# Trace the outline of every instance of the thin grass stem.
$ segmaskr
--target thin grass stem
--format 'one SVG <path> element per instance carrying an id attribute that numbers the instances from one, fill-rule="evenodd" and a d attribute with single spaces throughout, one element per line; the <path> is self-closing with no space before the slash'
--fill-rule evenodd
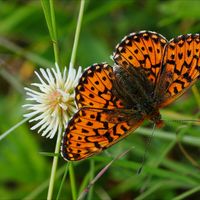
<path id="1" fill-rule="evenodd" d="M 68 172 L 69 164 L 70 163 L 67 163 L 65 169 L 64 174 L 62 179 L 61 184 L 59 188 L 59 189 L 56 199 L 57 200 L 61 199 L 60 198 L 61 193 L 66 177 Z"/>
<path id="2" fill-rule="evenodd" d="M 51 39 L 52 40 L 54 53 L 55 61 L 58 65 L 59 67 L 59 50 L 58 45 L 57 32 L 55 16 L 54 7 L 54 1 L 52 0 L 48 1 L 44 0 L 41 0 L 41 3 L 45 17 L 47 25 Z"/>
<path id="3" fill-rule="evenodd" d="M 79 16 L 78 17 L 76 29 L 74 41 L 73 46 L 70 62 L 70 66 L 74 67 L 76 55 L 77 49 L 80 33 L 82 21 L 83 16 L 84 12 L 85 0 L 81 0 L 79 12 Z M 71 186 L 73 200 L 76 200 L 77 198 L 77 190 L 75 182 L 74 172 L 72 163 L 70 163 L 69 166 L 69 174 Z"/>
<path id="4" fill-rule="evenodd" d="M 49 183 L 49 179 L 48 179 L 43 182 L 34 190 L 29 194 L 23 198 L 23 200 L 38 199 L 37 197 L 48 187 Z M 56 177 L 56 179 L 60 177 L 63 173 L 65 170 L 65 166 L 61 167 L 61 168 L 57 170 Z"/>
<path id="5" fill-rule="evenodd" d="M 175 142 L 176 140 L 176 135 L 171 132 L 164 131 L 160 130 L 156 130 L 154 134 L 154 137 L 159 138 L 170 141 L 174 140 Z M 187 136 L 183 136 L 181 141 L 186 144 L 189 144 L 190 145 L 199 147 L 200 145 L 200 138 L 192 136 L 186 135 Z M 138 133 L 142 135 L 149 136 L 151 135 L 151 130 L 146 128 L 141 127 L 137 130 L 137 134 Z"/>
<path id="6" fill-rule="evenodd" d="M 20 55 L 22 57 L 27 59 L 28 60 L 33 61 L 31 62 L 36 63 L 41 66 L 46 67 L 44 66 L 49 66 L 49 67 L 53 66 L 51 62 L 48 60 L 41 57 L 36 54 L 33 53 L 18 46 L 12 42 L 7 39 L 3 37 L 0 37 L 0 46 L 1 46 L 15 53 L 17 54 L 15 55 Z"/>
<path id="7" fill-rule="evenodd" d="M 193 92 L 195 98 L 199 108 L 200 110 L 200 94 L 196 85 L 195 84 L 192 88 L 192 92 Z"/>
<path id="8" fill-rule="evenodd" d="M 51 174 L 49 184 L 47 199 L 50 200 L 52 199 L 54 185 L 56 172 L 58 161 L 58 156 L 54 156 L 53 161 L 51 172 Z M 56 145 L 54 153 L 57 154 L 59 153 L 61 141 L 62 133 L 62 128 L 60 125 L 58 132 L 57 138 Z"/>
<path id="9" fill-rule="evenodd" d="M 51 0 L 48 2 L 44 0 L 41 0 L 41 2 L 45 16 L 46 21 L 53 44 L 54 53 L 55 61 L 58 65 L 59 67 L 59 51 L 57 37 L 57 33 L 55 17 L 54 8 L 54 2 L 55 1 Z M 48 200 L 51 200 L 53 195 L 54 184 L 58 161 L 58 156 L 54 156 L 53 161 L 51 172 L 50 180 L 49 185 L 47 197 Z M 61 142 L 62 132 L 63 129 L 60 125 L 58 132 L 55 150 L 54 153 L 56 154 L 54 155 L 59 154 Z"/>
<path id="10" fill-rule="evenodd" d="M 75 178 L 73 164 L 71 161 L 69 164 L 69 172 L 70 180 L 72 195 L 72 199 L 75 200 L 77 199 L 77 192 Z"/>
<path id="11" fill-rule="evenodd" d="M 200 186 L 199 185 L 189 190 L 174 198 L 171 200 L 180 200 L 185 199 L 191 195 L 199 191 L 200 191 Z"/>
<path id="12" fill-rule="evenodd" d="M 51 18 L 50 13 L 51 15 L 50 11 L 50 8 L 49 1 L 43 0 L 41 0 L 41 3 L 45 18 L 46 22 L 49 32 L 51 38 L 53 38 L 53 35 L 52 26 Z"/>
<path id="13" fill-rule="evenodd" d="M 8 135 L 14 130 L 30 119 L 32 116 L 31 117 L 23 119 L 23 120 L 19 122 L 8 130 L 2 134 L 0 136 L 0 141 L 6 137 Z"/>
<path id="14" fill-rule="evenodd" d="M 54 1 L 52 0 L 50 0 L 50 11 L 51 15 L 52 29 L 53 35 L 52 33 L 53 39 L 52 37 L 53 47 L 54 51 L 55 61 L 58 65 L 58 67 L 60 63 L 59 60 L 59 51 L 58 44 L 57 33 L 56 22 L 55 18 L 54 5 Z"/>
<path id="15" fill-rule="evenodd" d="M 94 178 L 95 168 L 95 164 L 93 159 L 90 159 L 90 180 L 91 182 Z M 92 186 L 89 192 L 88 197 L 88 198 L 86 199 L 91 200 L 93 199 L 93 188 Z"/>
<path id="16" fill-rule="evenodd" d="M 24 96 L 25 95 L 23 87 L 19 80 L 16 78 L 17 77 L 12 75 L 5 69 L 7 68 L 1 67 L 0 70 L 0 75 L 14 88 L 22 95 Z M 8 66 L 8 64 L 2 59 L 0 59 L 0 65 L 3 66 Z"/>
<path id="17" fill-rule="evenodd" d="M 74 41 L 72 52 L 71 56 L 70 65 L 72 65 L 74 68 L 75 61 L 77 50 L 78 43 L 80 34 L 81 27 L 83 15 L 84 12 L 85 0 L 81 0 L 80 8 L 79 13 L 77 24 L 76 29 Z"/>

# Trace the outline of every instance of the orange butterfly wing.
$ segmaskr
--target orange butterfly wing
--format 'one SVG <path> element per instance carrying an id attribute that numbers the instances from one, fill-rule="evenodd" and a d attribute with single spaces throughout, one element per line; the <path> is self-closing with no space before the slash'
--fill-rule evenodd
<path id="1" fill-rule="evenodd" d="M 85 70 L 81 77 L 78 85 L 75 90 L 76 95 L 75 98 L 76 103 L 79 109 L 80 108 L 86 106 L 97 108 L 108 108 L 106 109 L 122 108 L 124 107 L 121 100 L 120 100 L 112 93 L 113 87 L 112 78 L 113 68 L 107 64 L 105 63 L 101 63 L 103 64 L 94 64 Z"/>
<path id="2" fill-rule="evenodd" d="M 138 33 L 132 33 L 129 35 L 123 38 L 121 42 L 116 46 L 116 50 L 113 55 L 113 58 L 116 63 L 117 64 L 124 68 L 127 68 L 131 66 L 138 69 L 144 73 L 145 73 L 147 78 L 151 82 L 155 85 L 157 80 L 157 77 L 161 68 L 161 64 L 164 53 L 164 49 L 167 43 L 167 40 L 161 35 L 155 32 L 147 31 L 141 31 Z"/>
<path id="3" fill-rule="evenodd" d="M 81 160 L 96 154 L 109 147 L 128 135 L 132 131 L 136 129 L 144 121 L 137 115 L 132 115 L 124 113 L 120 111 L 99 109 L 84 107 L 77 112 L 69 122 L 63 140 L 61 152 L 64 159 L 72 161 L 77 160 Z"/>
<path id="4" fill-rule="evenodd" d="M 156 117 L 160 117 L 158 109 L 171 103 L 187 90 L 192 85 L 193 85 L 200 76 L 200 38 L 199 34 L 180 36 L 168 42 L 164 37 L 157 33 L 148 31 L 144 31 L 137 33 L 133 33 L 123 39 L 121 43 L 116 48 L 113 58 L 118 67 L 125 73 L 124 80 L 131 74 L 133 84 L 137 82 L 137 85 L 132 87 L 132 90 L 127 91 L 123 88 L 116 92 L 116 85 L 122 77 L 114 77 L 113 68 L 107 64 L 95 64 L 87 69 L 83 74 L 76 89 L 75 100 L 79 110 L 69 122 L 62 142 L 62 154 L 65 160 L 81 160 L 99 152 L 109 147 L 128 135 L 132 131 L 142 124 L 144 118 L 152 117 L 150 119 L 154 121 Z M 141 93 L 140 98 L 137 99 L 138 107 L 134 108 L 134 99 L 132 98 L 131 110 L 126 104 L 124 92 L 130 95 L 137 95 Z M 127 90 L 129 81 L 127 81 L 125 85 Z M 151 111 L 156 113 L 151 114 Z M 115 65 L 114 70 L 117 69 Z"/>
<path id="5" fill-rule="evenodd" d="M 128 135 L 131 131 L 135 130 L 143 121 L 143 117 L 135 111 L 126 109 L 122 102 L 114 95 L 112 75 L 114 69 L 107 64 L 95 64 L 88 68 L 87 68 L 80 79 L 79 83 L 75 90 L 75 99 L 79 110 L 69 122 L 62 141 L 61 153 L 64 159 L 69 160 L 79 160 L 84 159 L 109 147 Z"/>
<path id="6" fill-rule="evenodd" d="M 160 75 L 155 94 L 157 96 L 161 96 L 162 101 L 159 105 L 160 108 L 165 106 L 176 100 L 179 97 L 190 87 L 200 78 L 200 34 L 188 34 L 186 35 L 182 35 L 170 41 L 166 48 L 166 51 L 163 60 L 163 67 Z"/>

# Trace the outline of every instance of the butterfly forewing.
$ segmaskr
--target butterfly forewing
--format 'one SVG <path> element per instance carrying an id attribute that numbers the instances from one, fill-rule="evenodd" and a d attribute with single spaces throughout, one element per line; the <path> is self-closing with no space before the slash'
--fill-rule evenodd
<path id="1" fill-rule="evenodd" d="M 117 64 L 124 68 L 132 66 L 132 67 L 141 69 L 145 74 L 149 80 L 150 81 L 155 84 L 156 83 L 158 74 L 161 68 L 161 64 L 163 56 L 164 50 L 165 44 L 166 46 L 167 41 L 163 36 L 157 33 L 149 31 L 142 31 L 138 33 L 133 33 L 128 36 L 125 37 L 121 42 L 121 43 L 116 46 L 116 50 L 114 53 L 113 58 L 116 63 Z"/>
<path id="2" fill-rule="evenodd" d="M 181 95 L 191 86 L 195 83 L 200 76 L 200 38 L 199 34 L 189 34 L 187 35 L 183 35 L 171 40 L 167 46 L 165 54 L 163 60 L 163 67 L 160 76 L 160 81 L 157 86 L 157 90 L 155 94 L 156 96 L 163 95 L 162 101 L 158 107 L 163 107 L 171 103 Z"/>
<path id="3" fill-rule="evenodd" d="M 80 108 L 84 106 L 88 106 L 96 108 L 103 108 L 112 109 L 118 107 L 116 108 L 121 108 L 123 107 L 122 102 L 112 93 L 113 85 L 112 78 L 113 68 L 107 64 L 103 63 L 105 64 L 95 64 L 88 68 L 83 74 L 76 89 L 76 95 L 75 97 L 77 106 Z"/>

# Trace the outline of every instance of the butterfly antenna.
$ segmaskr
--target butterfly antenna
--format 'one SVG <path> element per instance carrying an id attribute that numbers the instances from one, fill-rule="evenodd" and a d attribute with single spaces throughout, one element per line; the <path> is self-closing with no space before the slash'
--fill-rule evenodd
<path id="1" fill-rule="evenodd" d="M 137 174 L 139 175 L 141 172 L 144 166 L 147 156 L 148 148 L 149 148 L 155 131 L 156 124 L 154 123 L 151 135 L 150 136 L 149 138 L 148 136 L 148 141 L 147 141 L 144 153 L 142 160 L 141 167 L 138 169 Z"/>

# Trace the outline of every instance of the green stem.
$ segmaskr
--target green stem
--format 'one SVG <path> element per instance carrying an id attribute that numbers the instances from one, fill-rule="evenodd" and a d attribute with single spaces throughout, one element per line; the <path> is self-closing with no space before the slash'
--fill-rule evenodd
<path id="1" fill-rule="evenodd" d="M 32 116 L 27 118 L 26 118 L 21 121 L 12 127 L 8 130 L 2 134 L 0 136 L 0 140 L 1 140 L 7 136 L 7 135 L 20 126 L 31 118 L 32 118 Z"/>
<path id="2" fill-rule="evenodd" d="M 50 200 L 52 199 L 54 184 L 56 172 L 58 161 L 58 157 L 59 156 L 54 156 L 53 161 L 51 172 L 50 180 L 49 185 L 47 199 Z M 60 125 L 58 132 L 57 139 L 56 143 L 55 152 L 56 155 L 59 154 L 60 147 L 61 143 L 62 133 L 62 128 Z"/>
<path id="3" fill-rule="evenodd" d="M 42 193 L 44 193 L 44 191 L 48 188 L 49 184 L 49 179 L 48 179 L 43 182 L 36 188 L 30 193 L 21 200 L 39 199 L 39 195 Z M 57 170 L 56 176 L 55 179 L 57 179 L 61 177 L 64 172 L 66 167 L 64 166 L 61 167 L 61 168 Z"/>
<path id="4" fill-rule="evenodd" d="M 174 198 L 172 199 L 175 200 L 181 200 L 185 199 L 191 195 L 199 191 L 200 191 L 200 186 L 199 185 L 185 192 Z"/>
<path id="5" fill-rule="evenodd" d="M 53 0 L 50 0 L 50 7 L 52 32 L 51 34 L 53 37 L 52 36 L 54 50 L 55 60 L 59 65 L 59 53 L 57 44 L 57 36 L 55 19 L 54 8 Z M 77 48 L 81 25 L 83 13 L 84 8 L 85 0 L 81 0 L 81 2 L 78 20 L 76 30 L 74 42 L 71 59 L 70 63 L 73 67 L 74 65 L 76 54 Z M 53 190 L 56 171 L 58 160 L 58 156 L 54 157 L 52 167 L 50 180 L 48 194 L 47 199 L 50 200 L 52 199 Z M 74 177 L 73 167 L 72 164 L 69 164 L 69 174 L 71 183 L 73 199 L 75 200 L 77 195 L 76 194 L 75 178 Z M 55 150 L 55 154 L 58 154 L 60 149 L 61 138 L 62 128 L 60 128 L 59 131 L 56 144 Z"/>
<path id="6" fill-rule="evenodd" d="M 95 165 L 94 161 L 92 158 L 90 161 L 90 182 L 94 179 Z M 95 187 L 91 187 L 89 192 L 87 200 L 92 200 L 93 198 L 93 188 Z"/>
<path id="7" fill-rule="evenodd" d="M 59 64 L 59 50 L 58 45 L 57 34 L 56 23 L 55 18 L 54 5 L 53 0 L 50 0 L 50 7 L 51 19 L 52 25 L 53 37 L 52 39 L 54 52 L 55 60 L 59 67 L 60 62 Z"/>
<path id="8" fill-rule="evenodd" d="M 154 134 L 154 137 L 159 138 L 170 141 L 175 141 L 177 136 L 174 134 L 170 132 L 158 130 L 156 130 Z M 190 136 L 183 136 L 182 138 L 182 142 L 186 144 L 189 144 L 190 145 L 199 147 L 200 145 L 200 139 L 198 137 Z M 142 134 L 140 135 L 150 136 L 151 134 L 151 130 L 150 130 L 146 128 L 140 127 L 137 131 L 137 133 Z"/>
<path id="9" fill-rule="evenodd" d="M 198 89 L 196 85 L 195 84 L 192 88 L 192 90 L 194 95 L 199 108 L 200 110 L 200 95 L 198 91 Z"/>
<path id="10" fill-rule="evenodd" d="M 24 96 L 24 91 L 23 87 L 20 82 L 16 76 L 11 75 L 11 73 L 7 72 L 6 67 L 3 66 L 9 66 L 4 60 L 0 60 L 0 66 L 1 64 L 0 71 L 0 75 L 9 83 L 10 83 L 11 86 L 17 90 L 20 94 Z"/>
<path id="11" fill-rule="evenodd" d="M 53 66 L 51 62 L 50 61 L 43 58 L 39 56 L 38 55 L 31 52 L 26 49 L 26 50 L 22 48 L 19 46 L 18 46 L 14 43 L 3 37 L 0 37 L 0 46 L 2 46 L 4 48 L 8 49 L 10 51 L 15 53 L 23 58 L 26 58 L 28 60 L 32 61 L 32 62 L 44 67 L 47 66 Z"/>
<path id="12" fill-rule="evenodd" d="M 85 0 L 81 0 L 80 8 L 77 23 L 75 35 L 73 47 L 71 57 L 70 64 L 73 68 L 74 67 L 76 55 L 77 49 L 80 33 L 82 21 L 84 10 Z M 75 181 L 74 171 L 72 163 L 69 163 L 69 174 L 71 186 L 73 200 L 76 200 L 77 198 L 77 191 Z"/>
<path id="13" fill-rule="evenodd" d="M 61 192 L 66 178 L 68 171 L 69 165 L 69 161 L 66 165 L 64 174 L 61 182 L 59 190 L 57 195 L 56 200 L 59 200 L 60 198 Z"/>
<path id="14" fill-rule="evenodd" d="M 71 161 L 69 164 L 69 170 L 70 182 L 71 186 L 72 196 L 73 200 L 76 200 L 77 198 L 77 193 L 75 179 L 74 171 L 73 164 Z"/>
<path id="15" fill-rule="evenodd" d="M 49 30 L 50 36 L 53 42 L 53 46 L 54 52 L 55 61 L 58 65 L 59 67 L 59 51 L 57 39 L 56 23 L 55 19 L 54 6 L 54 1 L 52 0 L 47 1 L 45 0 L 41 0 L 42 5 L 45 16 L 46 22 Z M 54 184 L 56 172 L 58 161 L 58 156 L 54 156 L 52 166 L 50 179 L 48 192 L 47 199 L 50 200 L 52 199 Z M 63 130 L 61 126 L 60 125 L 58 132 L 55 150 L 55 155 L 58 155 L 59 153 L 61 142 L 62 130 Z"/>
<path id="16" fill-rule="evenodd" d="M 73 47 L 72 52 L 70 63 L 70 65 L 72 65 L 74 67 L 76 55 L 78 43 L 79 38 L 80 34 L 80 32 L 82 21 L 84 9 L 85 4 L 85 0 L 81 0 L 80 8 L 79 13 L 77 24 L 75 35 Z"/>
<path id="17" fill-rule="evenodd" d="M 55 61 L 58 65 L 59 67 L 59 52 L 57 36 L 56 22 L 55 18 L 54 5 L 54 1 L 52 0 L 41 0 L 41 4 L 43 9 L 46 21 L 49 32 L 53 45 Z"/>

